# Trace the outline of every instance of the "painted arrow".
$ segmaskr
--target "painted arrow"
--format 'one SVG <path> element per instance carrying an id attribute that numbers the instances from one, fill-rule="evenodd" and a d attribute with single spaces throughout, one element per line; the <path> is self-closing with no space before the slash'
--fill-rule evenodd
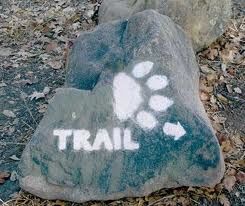
<path id="1" fill-rule="evenodd" d="M 174 138 L 174 140 L 178 140 L 187 133 L 186 132 L 185 130 L 179 122 L 176 124 L 171 123 L 167 122 L 168 123 L 165 123 L 163 127 L 163 131 L 166 135 L 171 136 L 175 137 Z"/>

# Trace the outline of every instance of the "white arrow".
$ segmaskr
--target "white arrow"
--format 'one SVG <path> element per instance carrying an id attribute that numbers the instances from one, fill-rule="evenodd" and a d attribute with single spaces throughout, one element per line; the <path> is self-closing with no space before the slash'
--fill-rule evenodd
<path id="1" fill-rule="evenodd" d="M 173 136 L 174 138 L 174 140 L 178 140 L 183 136 L 187 133 L 186 132 L 185 130 L 179 122 L 176 124 L 178 125 L 171 123 L 168 122 L 164 124 L 163 129 L 164 133 L 169 136 Z"/>

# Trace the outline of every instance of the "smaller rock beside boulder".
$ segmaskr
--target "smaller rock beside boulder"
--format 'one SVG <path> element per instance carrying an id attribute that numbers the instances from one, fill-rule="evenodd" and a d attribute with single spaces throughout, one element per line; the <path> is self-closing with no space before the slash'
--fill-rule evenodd
<path id="1" fill-rule="evenodd" d="M 99 22 L 103 23 L 118 19 L 128 18 L 132 15 L 138 12 L 148 9 L 153 9 L 164 15 L 169 16 L 173 21 L 181 26 L 192 40 L 193 44 L 195 50 L 198 51 L 208 46 L 220 36 L 224 33 L 225 28 L 227 24 L 230 19 L 231 11 L 231 0 L 146 0 L 104 0 L 100 8 L 99 13 Z"/>

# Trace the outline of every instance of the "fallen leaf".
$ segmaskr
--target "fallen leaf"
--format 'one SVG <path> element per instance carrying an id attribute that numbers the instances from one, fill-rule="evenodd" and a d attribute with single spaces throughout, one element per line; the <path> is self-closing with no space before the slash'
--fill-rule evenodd
<path id="1" fill-rule="evenodd" d="M 221 94 L 217 94 L 217 98 L 221 101 L 227 103 L 228 103 L 228 99 L 222 95 Z"/>
<path id="2" fill-rule="evenodd" d="M 240 88 L 236 87 L 235 89 L 234 87 L 234 91 L 239 94 L 242 94 L 242 90 Z"/>
<path id="3" fill-rule="evenodd" d="M 18 175 L 16 171 L 12 171 L 10 177 L 10 181 L 14 182 L 15 181 L 18 179 Z"/>
<path id="4" fill-rule="evenodd" d="M 46 51 L 49 53 L 53 52 L 54 50 L 55 52 L 58 46 L 59 45 L 55 42 L 53 42 L 49 43 L 46 47 Z"/>
<path id="5" fill-rule="evenodd" d="M 0 48 L 0 56 L 5 57 L 7 57 L 11 55 L 12 53 L 12 49 L 8 48 Z"/>
<path id="6" fill-rule="evenodd" d="M 232 168 L 228 168 L 226 172 L 226 175 L 231 176 L 235 176 L 236 174 L 236 170 Z"/>
<path id="7" fill-rule="evenodd" d="M 29 96 L 32 101 L 34 99 L 37 100 L 41 98 L 45 98 L 46 95 L 50 92 L 50 88 L 49 87 L 45 87 L 42 92 L 36 92 L 36 91 L 32 94 Z"/>
<path id="8" fill-rule="evenodd" d="M 220 55 L 223 62 L 226 64 L 229 62 L 233 62 L 232 61 L 234 57 L 234 51 L 229 48 L 230 49 L 225 49 L 221 51 Z"/>
<path id="9" fill-rule="evenodd" d="M 49 64 L 48 65 L 52 67 L 54 69 L 61 69 L 63 65 L 64 64 L 60 61 L 51 61 L 47 63 Z"/>
<path id="10" fill-rule="evenodd" d="M 38 111 L 39 113 L 43 113 L 46 112 L 47 108 L 47 104 L 43 104 L 39 106 Z"/>
<path id="11" fill-rule="evenodd" d="M 50 92 L 50 88 L 49 87 L 45 87 L 43 91 L 44 94 L 46 95 Z"/>
<path id="12" fill-rule="evenodd" d="M 225 140 L 227 141 L 222 142 L 221 146 L 222 150 L 223 151 L 227 153 L 228 152 L 232 150 L 233 148 L 230 140 Z"/>
<path id="13" fill-rule="evenodd" d="M 34 99 L 37 100 L 41 98 L 45 98 L 45 94 L 44 93 L 36 92 L 37 91 L 33 92 L 34 93 L 29 96 L 32 101 Z"/>
<path id="14" fill-rule="evenodd" d="M 6 172 L 0 172 L 0 184 L 2 184 L 10 177 L 10 173 Z"/>
<path id="15" fill-rule="evenodd" d="M 20 159 L 15 155 L 13 155 L 10 157 L 9 158 L 15 161 L 19 161 Z"/>
<path id="16" fill-rule="evenodd" d="M 236 177 L 234 176 L 228 176 L 224 178 L 223 182 L 225 189 L 227 189 L 230 193 L 232 191 L 234 186 L 236 182 Z"/>
<path id="17" fill-rule="evenodd" d="M 240 171 L 236 174 L 236 178 L 241 184 L 245 184 L 245 173 L 241 171 Z"/>
<path id="18" fill-rule="evenodd" d="M 217 57 L 219 53 L 217 49 L 216 48 L 212 48 L 210 47 L 206 52 L 206 57 L 211 60 L 213 60 Z"/>
<path id="19" fill-rule="evenodd" d="M 4 83 L 0 83 L 0 87 L 5 87 L 8 86 Z"/>
<path id="20" fill-rule="evenodd" d="M 15 118 L 16 116 L 12 111 L 8 110 L 4 110 L 3 113 L 4 115 L 8 117 Z"/>
<path id="21" fill-rule="evenodd" d="M 245 166 L 245 160 L 243 159 L 241 160 L 234 161 L 236 162 L 234 163 L 239 165 L 239 166 L 244 168 Z"/>
<path id="22" fill-rule="evenodd" d="M 230 203 L 227 197 L 226 196 L 222 194 L 222 195 L 219 196 L 219 202 L 222 204 L 220 205 L 226 206 L 230 206 Z"/>
<path id="23" fill-rule="evenodd" d="M 210 97 L 207 93 L 203 92 L 201 92 L 200 97 L 202 101 L 207 101 L 211 98 Z"/>
<path id="24" fill-rule="evenodd" d="M 232 93 L 232 86 L 230 84 L 226 84 L 227 91 L 230 93 Z"/>

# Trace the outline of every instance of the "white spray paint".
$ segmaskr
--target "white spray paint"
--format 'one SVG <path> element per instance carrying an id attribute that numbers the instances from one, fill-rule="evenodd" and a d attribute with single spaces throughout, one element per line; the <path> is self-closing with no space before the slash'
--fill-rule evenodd
<path id="1" fill-rule="evenodd" d="M 113 131 L 113 136 L 114 150 L 121 150 L 122 148 L 122 144 L 121 133 L 121 129 L 119 128 L 114 128 Z"/>
<path id="2" fill-rule="evenodd" d="M 141 94 L 141 89 L 140 85 L 136 82 L 134 78 L 129 76 L 125 73 L 122 72 L 115 76 L 113 81 L 113 85 L 114 105 L 113 103 L 114 112 L 120 121 L 124 121 L 130 118 L 136 118 L 136 122 L 144 129 L 152 129 L 156 126 L 158 122 L 152 113 L 143 111 L 137 111 L 140 105 L 143 101 Z M 174 102 L 170 99 L 166 97 L 159 95 L 152 95 L 149 100 L 149 107 L 157 112 L 163 112 L 167 110 Z M 169 84 L 167 76 L 162 75 L 154 75 L 149 77 L 146 84 L 152 91 L 156 91 L 165 88 Z M 144 77 L 150 73 L 153 69 L 154 63 L 149 61 L 147 61 L 136 64 L 132 71 L 133 76 L 136 78 L 140 78 Z"/>
<path id="3" fill-rule="evenodd" d="M 163 89 L 168 85 L 168 80 L 166 76 L 162 75 L 155 75 L 151 77 L 147 80 L 147 83 L 146 83 L 148 87 L 154 91 L 158 90 Z"/>
<path id="4" fill-rule="evenodd" d="M 82 150 L 88 151 L 92 151 L 93 149 L 89 141 L 90 136 L 90 132 L 87 130 L 73 130 L 73 146 L 74 150 L 78 150 L 77 151 L 84 149 Z"/>
<path id="5" fill-rule="evenodd" d="M 172 106 L 174 102 L 168 98 L 160 95 L 154 95 L 153 97 L 152 95 L 149 101 L 149 106 L 154 110 L 158 112 L 162 112 L 167 110 L 170 106 Z"/>
<path id="6" fill-rule="evenodd" d="M 148 74 L 152 70 L 154 63 L 149 61 L 144 61 L 146 62 L 143 62 L 136 64 L 132 72 L 133 76 L 137 78 L 141 78 Z"/>
<path id="7" fill-rule="evenodd" d="M 103 129 L 99 129 L 96 135 L 96 137 L 94 141 L 93 148 L 93 150 L 99 150 L 103 148 L 103 145 L 106 150 L 111 151 L 113 150 L 113 145 L 111 141 L 108 133 L 107 130 Z"/>
<path id="8" fill-rule="evenodd" d="M 139 148 L 139 143 L 136 142 L 132 140 L 131 133 L 130 129 L 126 129 L 122 130 L 119 128 L 114 128 L 112 134 L 113 138 L 110 138 L 108 131 L 105 129 L 99 129 L 94 140 L 94 142 L 92 146 L 89 140 L 89 139 L 91 135 L 89 131 L 87 130 L 68 130 L 58 129 L 53 131 L 53 135 L 58 137 L 58 146 L 59 150 L 65 150 L 67 147 L 67 138 L 72 136 L 73 134 L 73 148 L 76 152 L 77 151 L 83 150 L 88 152 L 92 151 L 96 151 L 104 149 L 108 151 L 119 150 L 135 150 Z"/>
<path id="9" fill-rule="evenodd" d="M 54 130 L 53 133 L 54 136 L 59 136 L 58 143 L 58 148 L 61 150 L 65 150 L 66 148 L 67 137 L 71 136 L 72 134 L 72 130 L 64 130 L 60 129 L 62 130 Z"/>
<path id="10" fill-rule="evenodd" d="M 140 105 L 143 101 L 140 85 L 136 82 L 134 78 L 142 78 L 149 74 L 153 70 L 154 62 L 146 61 L 136 64 L 132 71 L 133 78 L 127 75 L 128 74 L 122 72 L 115 76 L 113 83 L 113 93 L 114 101 L 113 106 L 114 112 L 120 121 L 124 121 L 135 118 L 140 127 L 144 129 L 151 130 L 157 126 L 158 122 L 154 115 L 152 113 L 145 111 L 138 111 Z M 138 150 L 140 145 L 132 140 L 131 131 L 128 129 L 121 130 L 120 128 L 114 128 L 112 131 L 112 138 L 110 138 L 108 131 L 105 129 L 99 129 L 95 136 L 93 144 L 90 143 L 91 133 L 87 130 L 54 130 L 53 135 L 58 137 L 58 146 L 60 150 L 66 150 L 67 138 L 73 135 L 73 147 L 75 151 L 83 150 L 88 152 L 92 151 L 96 151 L 104 149 L 108 151 L 125 150 Z M 173 105 L 174 101 L 164 96 L 160 95 L 152 94 L 148 103 L 150 108 L 157 112 L 163 112 Z M 146 85 L 154 92 L 165 88 L 169 84 L 167 76 L 161 75 L 153 75 L 146 80 Z M 168 122 L 163 125 L 163 131 L 166 135 L 173 136 L 174 140 L 178 140 L 187 133 L 180 123 L 174 124 Z M 76 114 L 72 112 L 72 118 L 76 119 Z"/>
<path id="11" fill-rule="evenodd" d="M 124 141 L 124 149 L 127 150 L 134 150 L 139 149 L 139 144 L 136 142 L 132 141 L 131 132 L 129 129 L 125 129 L 124 134 L 124 139 L 123 137 Z"/>
<path id="12" fill-rule="evenodd" d="M 157 121 L 155 117 L 150 113 L 145 111 L 140 111 L 137 115 L 136 119 L 138 123 L 142 128 L 147 129 L 152 129 L 157 125 Z"/>
<path id="13" fill-rule="evenodd" d="M 113 83 L 114 107 L 114 111 L 118 118 L 120 120 L 124 121 L 133 116 L 136 111 L 143 100 L 141 96 L 141 89 L 139 85 L 130 77 L 123 73 L 119 73 L 114 79 Z"/>
<path id="14" fill-rule="evenodd" d="M 187 133 L 186 132 L 185 130 L 179 122 L 176 124 L 170 123 L 168 122 L 164 124 L 163 129 L 163 130 L 166 135 L 173 136 L 174 138 L 174 140 L 178 140 L 183 136 Z"/>

